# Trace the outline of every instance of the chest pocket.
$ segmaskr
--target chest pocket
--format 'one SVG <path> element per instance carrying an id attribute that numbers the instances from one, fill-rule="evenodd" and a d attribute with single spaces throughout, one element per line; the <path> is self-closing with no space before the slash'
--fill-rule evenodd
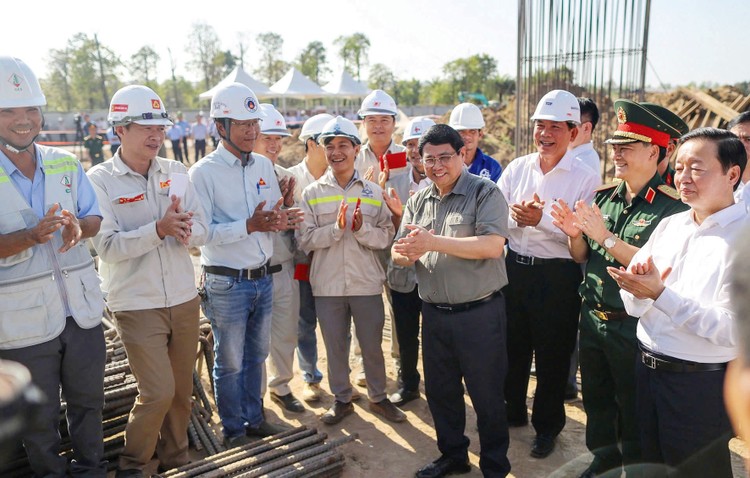
<path id="1" fill-rule="evenodd" d="M 645 244 L 659 221 L 655 216 L 641 216 L 633 218 L 630 223 L 628 223 L 623 233 L 623 238 L 627 243 L 640 248 Z"/>
<path id="2" fill-rule="evenodd" d="M 131 231 L 153 220 L 146 196 L 146 190 L 139 190 L 121 195 L 112 199 L 112 208 L 118 224 L 123 231 Z"/>
<path id="3" fill-rule="evenodd" d="M 473 215 L 458 213 L 454 213 L 447 216 L 445 220 L 445 235 L 452 237 L 471 237 L 475 235 L 475 216 Z"/>
<path id="4" fill-rule="evenodd" d="M 371 224 L 375 225 L 380 211 L 379 207 L 372 204 L 361 203 L 360 208 L 363 218 L 363 223 Z M 353 214 L 355 204 L 348 206 L 352 214 Z"/>
<path id="5" fill-rule="evenodd" d="M 333 224 L 337 218 L 340 200 L 335 201 L 330 201 L 316 204 L 311 207 L 315 217 L 317 226 L 323 226 Z"/>

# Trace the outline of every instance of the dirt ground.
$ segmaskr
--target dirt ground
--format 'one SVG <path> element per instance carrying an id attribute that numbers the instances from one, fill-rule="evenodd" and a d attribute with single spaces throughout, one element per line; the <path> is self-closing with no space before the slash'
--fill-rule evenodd
<path id="1" fill-rule="evenodd" d="M 432 419 L 421 387 L 422 397 L 405 405 L 403 409 L 408 418 L 407 422 L 398 424 L 387 422 L 372 414 L 367 407 L 366 389 L 358 388 L 363 396 L 355 405 L 355 413 L 337 425 L 327 426 L 318 419 L 333 403 L 325 377 L 322 384 L 326 394 L 320 402 L 305 405 L 306 411 L 301 414 L 288 413 L 269 399 L 265 398 L 266 416 L 269 421 L 294 426 L 305 425 L 326 433 L 332 438 L 357 434 L 359 439 L 340 448 L 347 458 L 342 477 L 347 478 L 384 478 L 413 476 L 416 470 L 439 456 Z M 585 429 L 586 417 L 580 395 L 578 399 L 566 403 L 567 424 L 557 439 L 557 445 L 553 453 L 545 459 L 533 459 L 529 454 L 535 434 L 531 426 L 510 429 L 509 459 L 512 467 L 511 478 L 562 478 L 577 477 L 589 464 L 591 457 L 585 446 Z M 478 467 L 479 455 L 479 443 L 476 428 L 476 417 L 469 398 L 466 394 L 466 434 L 471 442 L 469 450 L 472 471 L 464 476 L 471 478 L 482 476 Z M 391 337 L 390 320 L 387 316 L 382 347 L 386 361 L 389 394 L 396 390 L 397 364 L 390 356 Z M 743 441 L 735 439 L 730 442 L 734 474 L 737 478 L 746 476 L 744 459 L 749 453 Z M 294 395 L 300 399 L 303 383 L 295 358 L 296 375 L 291 384 Z M 319 369 L 326 375 L 326 357 L 322 339 L 318 333 Z M 291 158 L 299 154 L 301 143 L 292 144 L 293 137 L 285 141 L 294 152 L 287 157 L 285 163 L 290 166 L 298 161 Z M 528 394 L 530 407 L 536 382 L 532 375 Z M 193 257 L 197 278 L 199 271 L 199 257 Z M 203 366 L 204 383 L 209 391 L 207 370 Z M 357 365 L 352 360 L 353 380 Z M 215 430 L 220 436 L 220 425 L 215 422 Z M 203 456 L 195 452 L 196 459 Z"/>

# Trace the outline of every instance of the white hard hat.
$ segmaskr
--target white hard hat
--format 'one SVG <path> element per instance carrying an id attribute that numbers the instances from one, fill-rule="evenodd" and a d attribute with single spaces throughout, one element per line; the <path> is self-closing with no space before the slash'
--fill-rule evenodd
<path id="1" fill-rule="evenodd" d="M 0 108 L 13 108 L 37 106 L 38 107 L 46 105 L 46 99 L 42 91 L 37 78 L 28 66 L 20 59 L 8 56 L 0 56 Z"/>
<path id="2" fill-rule="evenodd" d="M 228 118 L 236 120 L 264 119 L 264 115 L 260 107 L 260 103 L 255 94 L 250 88 L 243 84 L 234 82 L 217 91 L 212 98 L 210 116 L 212 118 Z"/>
<path id="3" fill-rule="evenodd" d="M 471 130 L 484 128 L 485 124 L 483 114 L 477 105 L 470 103 L 461 103 L 452 110 L 449 121 L 449 126 L 458 131 L 470 129 Z"/>
<path id="4" fill-rule="evenodd" d="M 417 139 L 421 137 L 423 133 L 436 124 L 432 119 L 424 117 L 415 117 L 409 121 L 404 131 L 402 142 L 403 144 L 412 139 Z"/>
<path id="5" fill-rule="evenodd" d="M 353 122 L 341 116 L 337 116 L 325 124 L 318 138 L 319 144 L 324 144 L 324 139 L 339 136 L 346 137 L 356 144 L 361 144 L 358 128 L 354 124 Z"/>
<path id="6" fill-rule="evenodd" d="M 398 114 L 396 103 L 392 97 L 389 94 L 382 90 L 377 89 L 371 92 L 363 101 L 358 114 L 361 117 L 372 115 L 389 115 L 394 116 Z"/>
<path id="7" fill-rule="evenodd" d="M 539 102 L 531 120 L 546 120 L 562 122 L 572 122 L 576 124 L 580 124 L 580 108 L 577 98 L 570 92 L 563 90 L 552 90 L 543 96 Z"/>
<path id="8" fill-rule="evenodd" d="M 261 133 L 268 135 L 288 136 L 292 135 L 287 130 L 284 118 L 280 112 L 276 110 L 272 104 L 264 103 L 260 105 L 260 107 L 265 117 L 261 125 Z"/>
<path id="9" fill-rule="evenodd" d="M 172 121 L 168 119 L 168 114 L 161 99 L 151 88 L 141 85 L 131 85 L 122 88 L 116 92 L 111 99 L 107 121 L 113 126 L 126 125 L 132 123 L 143 125 L 171 125 Z"/>
<path id="10" fill-rule="evenodd" d="M 326 113 L 322 113 L 313 116 L 306 120 L 302 126 L 299 138 L 304 143 L 310 138 L 321 133 L 325 125 L 335 118 L 330 114 Z"/>

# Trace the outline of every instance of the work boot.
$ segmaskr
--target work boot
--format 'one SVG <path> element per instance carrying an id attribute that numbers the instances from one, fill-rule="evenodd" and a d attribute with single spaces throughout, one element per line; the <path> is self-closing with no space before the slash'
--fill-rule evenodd
<path id="1" fill-rule="evenodd" d="M 246 426 L 246 435 L 250 437 L 258 437 L 263 438 L 268 436 L 275 435 L 281 433 L 290 429 L 290 427 L 288 426 L 273 424 L 269 422 L 264 419 L 257 427 Z"/>
<path id="2" fill-rule="evenodd" d="M 302 413 L 306 410 L 299 400 L 293 396 L 291 392 L 285 395 L 279 395 L 271 391 L 270 394 L 271 400 L 279 405 L 286 410 L 295 413 Z"/>
<path id="3" fill-rule="evenodd" d="M 339 423 L 344 417 L 353 413 L 354 409 L 351 402 L 343 402 L 336 400 L 331 408 L 322 415 L 320 419 L 324 424 L 333 425 Z"/>
<path id="4" fill-rule="evenodd" d="M 302 393 L 302 399 L 307 402 L 316 402 L 320 400 L 323 393 L 319 383 L 305 383 Z"/>
<path id="5" fill-rule="evenodd" d="M 388 399 L 386 398 L 378 402 L 369 402 L 369 409 L 374 413 L 378 414 L 392 422 L 402 422 L 406 420 L 406 415 Z"/>

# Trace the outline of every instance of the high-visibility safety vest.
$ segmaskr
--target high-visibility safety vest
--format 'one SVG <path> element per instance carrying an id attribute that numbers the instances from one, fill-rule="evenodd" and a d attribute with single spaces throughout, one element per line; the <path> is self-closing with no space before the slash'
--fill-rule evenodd
<path id="1" fill-rule="evenodd" d="M 0 349 L 15 349 L 47 342 L 62 333 L 66 323 L 65 302 L 79 327 L 90 329 L 100 324 L 104 307 L 103 295 L 100 288 L 100 280 L 85 242 L 80 242 L 65 253 L 58 252 L 62 245 L 62 235 L 59 229 L 46 244 L 38 244 L 12 256 L 0 259 Z M 45 173 L 45 211 L 58 202 L 61 208 L 77 213 L 78 161 L 64 150 L 35 145 L 40 151 Z M 35 227 L 40 219 L 14 185 L 7 172 L 0 168 L 0 202 L 3 206 L 0 212 L 0 235 Z"/>

